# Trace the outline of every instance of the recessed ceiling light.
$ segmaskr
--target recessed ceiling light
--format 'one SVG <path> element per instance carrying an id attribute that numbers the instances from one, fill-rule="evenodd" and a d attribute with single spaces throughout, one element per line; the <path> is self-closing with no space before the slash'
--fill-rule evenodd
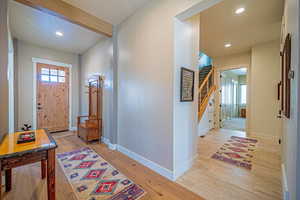
<path id="1" fill-rule="evenodd" d="M 57 30 L 55 34 L 60 37 L 64 36 L 63 35 L 63 33 L 59 31 L 58 32 Z"/>
<path id="2" fill-rule="evenodd" d="M 243 7 L 236 9 L 235 13 L 238 14 L 240 14 L 244 12 L 245 10 L 245 8 Z"/>
<path id="3" fill-rule="evenodd" d="M 232 46 L 230 43 L 228 43 L 224 45 L 227 49 L 228 48 Z"/>

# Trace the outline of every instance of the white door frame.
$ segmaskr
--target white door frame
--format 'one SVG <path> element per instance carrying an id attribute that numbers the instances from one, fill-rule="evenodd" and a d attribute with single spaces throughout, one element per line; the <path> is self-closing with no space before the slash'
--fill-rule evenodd
<path id="1" fill-rule="evenodd" d="M 218 92 L 220 90 L 221 82 L 220 76 L 223 71 L 238 69 L 243 68 L 247 68 L 247 73 L 246 77 L 247 83 L 247 96 L 246 113 L 247 113 L 246 120 L 246 124 L 245 131 L 248 135 L 249 131 L 249 128 L 250 114 L 251 116 L 250 109 L 251 104 L 250 99 L 251 86 L 250 83 L 251 80 L 250 75 L 251 77 L 250 71 L 251 69 L 249 64 L 240 64 L 236 65 L 226 66 L 216 68 L 215 73 L 217 89 Z M 221 100 L 221 96 L 219 92 L 215 94 L 217 94 L 217 100 L 216 107 L 217 116 L 216 114 L 217 127 L 215 128 L 220 128 L 220 114 L 221 110 L 219 105 L 220 105 Z"/>
<path id="2" fill-rule="evenodd" d="M 8 72 L 9 90 L 9 133 L 14 133 L 15 131 L 15 110 L 14 93 L 15 89 L 14 88 L 14 54 L 13 49 L 11 50 L 10 48 L 8 56 Z"/>
<path id="3" fill-rule="evenodd" d="M 37 63 L 47 64 L 52 65 L 69 68 L 69 130 L 72 130 L 72 65 L 70 64 L 63 63 L 49 60 L 45 59 L 37 58 L 32 58 L 33 66 L 33 123 L 32 127 L 33 129 L 37 129 L 37 111 L 36 107 L 37 103 L 36 99 L 37 97 Z"/>

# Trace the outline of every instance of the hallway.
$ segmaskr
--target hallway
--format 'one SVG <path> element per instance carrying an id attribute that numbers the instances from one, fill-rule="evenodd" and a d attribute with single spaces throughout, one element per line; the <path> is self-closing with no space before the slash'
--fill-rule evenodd
<path id="1" fill-rule="evenodd" d="M 253 163 L 252 170 L 244 169 L 221 161 L 212 159 L 211 156 L 232 136 L 245 137 L 245 132 L 221 129 L 211 131 L 203 138 L 199 138 L 198 151 L 198 158 L 191 170 L 176 181 L 178 183 L 198 194 L 208 200 L 219 200 L 228 199 L 251 200 L 255 199 L 264 200 L 277 200 L 281 199 L 281 189 L 280 146 L 259 138 L 255 151 L 253 152 L 252 165 Z"/>
<path id="2" fill-rule="evenodd" d="M 223 129 L 228 129 L 232 130 L 245 131 L 246 123 L 246 119 L 244 118 L 234 118 L 226 120 L 223 123 Z"/>
<path id="3" fill-rule="evenodd" d="M 87 145 L 77 137 L 76 132 L 68 132 L 56 133 L 52 134 L 58 145 L 57 153 L 67 152 L 87 146 L 91 148 L 131 179 L 141 186 L 146 190 L 147 194 L 139 200 L 153 200 L 157 199 L 162 200 L 181 200 L 185 199 L 192 200 L 203 200 L 203 199 L 185 188 L 161 176 L 144 166 L 117 151 L 109 150 L 105 144 L 93 143 Z M 47 187 L 46 180 L 42 180 L 40 177 L 40 163 L 35 163 L 22 167 L 18 167 L 13 170 L 13 184 L 12 191 L 3 195 L 4 200 L 47 200 Z M 56 159 L 56 196 L 58 200 L 78 200 L 59 164 Z M 22 198 L 20 198 L 20 194 L 22 194 Z"/>

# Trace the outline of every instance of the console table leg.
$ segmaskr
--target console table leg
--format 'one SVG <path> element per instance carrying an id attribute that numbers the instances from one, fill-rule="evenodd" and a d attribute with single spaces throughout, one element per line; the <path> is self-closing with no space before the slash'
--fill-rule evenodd
<path id="1" fill-rule="evenodd" d="M 12 182 L 12 169 L 9 169 L 5 170 L 5 188 L 6 192 L 9 192 L 11 190 Z"/>
<path id="2" fill-rule="evenodd" d="M 0 178 L 0 200 L 2 200 L 2 178 Z M 0 169 L 0 177 L 2 177 L 2 173 Z"/>
<path id="3" fill-rule="evenodd" d="M 45 179 L 46 177 L 46 169 L 47 163 L 46 165 L 46 160 L 42 160 L 41 163 L 41 175 L 42 179 Z"/>
<path id="4" fill-rule="evenodd" d="M 50 149 L 52 150 L 48 150 L 47 168 L 47 182 L 48 196 L 48 200 L 55 200 L 55 149 Z"/>

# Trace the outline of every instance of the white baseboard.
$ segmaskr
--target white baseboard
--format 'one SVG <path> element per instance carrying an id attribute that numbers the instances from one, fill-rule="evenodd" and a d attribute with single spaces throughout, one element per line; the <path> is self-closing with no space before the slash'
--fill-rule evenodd
<path id="1" fill-rule="evenodd" d="M 193 164 L 197 157 L 197 155 L 196 155 L 191 159 L 186 162 L 184 162 L 177 168 L 176 172 L 170 171 L 172 170 L 167 169 L 156 163 L 126 148 L 122 146 L 115 144 L 111 144 L 109 139 L 105 138 L 106 137 L 101 137 L 101 141 L 109 147 L 109 149 L 113 150 L 117 150 L 122 153 L 134 160 L 147 167 L 159 174 L 163 176 L 172 181 L 174 181 L 192 167 Z"/>
<path id="2" fill-rule="evenodd" d="M 196 155 L 198 154 L 194 155 L 194 157 L 189 160 L 185 162 L 181 162 L 179 166 L 175 166 L 175 171 L 173 175 L 173 179 L 174 181 L 176 180 L 191 168 L 196 159 L 197 159 L 198 155 Z"/>
<path id="3" fill-rule="evenodd" d="M 109 143 L 108 145 L 109 149 L 113 150 L 117 150 L 117 144 L 113 144 Z"/>
<path id="4" fill-rule="evenodd" d="M 290 200 L 290 195 L 288 189 L 287 179 L 285 166 L 283 162 L 281 166 L 282 174 L 282 190 L 283 200 Z"/>
<path id="5" fill-rule="evenodd" d="M 136 153 L 131 151 L 126 148 L 122 146 L 118 145 L 117 147 L 118 151 L 119 151 L 124 154 L 136 161 L 151 169 L 152 170 L 165 177 L 172 181 L 174 181 L 175 180 L 173 174 L 173 172 L 168 169 L 167 169 L 152 161 L 151 161 Z"/>
<path id="6" fill-rule="evenodd" d="M 70 127 L 69 130 L 72 131 L 77 131 L 77 127 Z"/>
<path id="7" fill-rule="evenodd" d="M 113 150 L 117 150 L 117 144 L 114 144 L 110 143 L 110 140 L 102 136 L 101 139 L 101 141 L 109 147 L 109 149 Z"/>
<path id="8" fill-rule="evenodd" d="M 106 138 L 102 136 L 101 139 L 102 142 L 107 145 L 109 144 L 109 139 Z"/>

